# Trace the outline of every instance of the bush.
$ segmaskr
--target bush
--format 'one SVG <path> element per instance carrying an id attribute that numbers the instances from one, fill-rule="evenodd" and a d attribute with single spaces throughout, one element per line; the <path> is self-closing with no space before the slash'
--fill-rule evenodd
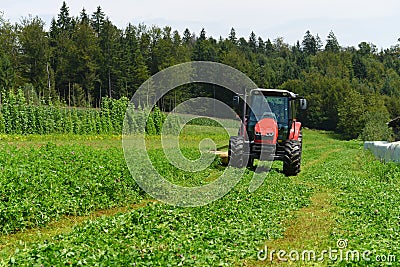
<path id="1" fill-rule="evenodd" d="M 364 114 L 366 108 L 364 102 L 364 96 L 356 91 L 352 90 L 348 92 L 343 101 L 339 103 L 338 108 L 338 123 L 337 128 L 338 132 L 342 134 L 345 139 L 354 139 L 358 137 L 364 126 L 364 122 L 362 114 Z"/>
<path id="2" fill-rule="evenodd" d="M 364 141 L 393 141 L 393 132 L 391 128 L 389 128 L 386 122 L 389 121 L 389 114 L 384 112 L 367 112 L 364 116 L 366 122 L 364 127 L 359 137 Z"/>

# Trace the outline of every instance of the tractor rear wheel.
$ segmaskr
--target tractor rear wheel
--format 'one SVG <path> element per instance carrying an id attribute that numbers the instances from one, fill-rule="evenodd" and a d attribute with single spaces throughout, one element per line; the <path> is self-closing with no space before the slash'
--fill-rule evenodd
<path id="1" fill-rule="evenodd" d="M 254 165 L 254 158 L 250 156 L 249 157 L 247 163 L 247 167 L 252 168 Z"/>
<path id="2" fill-rule="evenodd" d="M 293 176 L 298 175 L 296 174 L 300 172 L 301 158 L 301 145 L 302 144 L 297 141 L 293 140 L 289 140 L 285 142 L 285 154 L 283 160 L 283 171 L 286 176 Z"/>
<path id="3" fill-rule="evenodd" d="M 232 136 L 234 137 L 230 137 L 229 143 L 228 158 L 228 164 L 233 167 L 239 168 L 243 168 L 247 163 L 244 158 L 244 138 L 240 136 Z"/>

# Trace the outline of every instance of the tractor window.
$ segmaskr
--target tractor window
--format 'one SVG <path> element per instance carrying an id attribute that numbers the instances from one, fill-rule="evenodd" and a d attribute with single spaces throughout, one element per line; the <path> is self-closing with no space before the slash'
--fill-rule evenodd
<path id="1" fill-rule="evenodd" d="M 288 105 L 289 105 L 287 97 L 269 96 L 265 97 L 270 107 L 271 111 L 275 114 L 278 124 L 287 124 L 289 119 L 289 115 L 288 111 L 289 109 Z"/>
<path id="2" fill-rule="evenodd" d="M 263 95 L 259 94 L 255 95 L 253 95 L 251 99 L 249 115 L 249 121 L 248 125 L 251 127 L 255 125 L 257 122 L 263 118 L 268 117 L 273 117 L 274 115 L 269 105 L 267 100 Z"/>
<path id="3" fill-rule="evenodd" d="M 277 121 L 278 125 L 287 125 L 289 118 L 288 109 L 289 111 L 289 102 L 287 97 L 275 96 L 265 96 L 261 94 L 257 94 L 252 96 L 250 107 L 251 107 L 249 114 L 249 127 L 254 126 L 260 119 L 268 117 L 273 118 Z"/>

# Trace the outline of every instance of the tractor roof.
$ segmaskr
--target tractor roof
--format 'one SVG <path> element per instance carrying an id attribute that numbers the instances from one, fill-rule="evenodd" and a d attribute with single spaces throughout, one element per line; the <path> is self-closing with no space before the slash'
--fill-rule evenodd
<path id="1" fill-rule="evenodd" d="M 298 96 L 298 95 L 294 93 L 287 90 L 273 89 L 268 89 L 259 88 L 251 90 L 250 94 L 252 94 L 256 91 L 261 92 L 265 95 L 283 96 L 289 96 L 292 98 L 297 98 Z"/>

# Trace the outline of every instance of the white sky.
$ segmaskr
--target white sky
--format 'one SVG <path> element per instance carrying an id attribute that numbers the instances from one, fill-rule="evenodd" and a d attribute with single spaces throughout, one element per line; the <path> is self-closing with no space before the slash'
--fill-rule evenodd
<path id="1" fill-rule="evenodd" d="M 388 48 L 393 45 L 399 44 L 400 32 L 400 0 L 382 0 L 378 1 L 362 0 L 264 0 L 204 0 L 198 1 L 168 0 L 66 0 L 67 5 L 70 9 L 70 16 L 78 16 L 84 6 L 90 16 L 99 5 L 113 23 L 120 28 L 124 28 L 130 22 L 135 25 L 143 23 L 149 26 L 156 25 L 160 27 L 169 26 L 181 33 L 187 28 L 198 36 L 200 31 L 204 27 L 207 35 L 216 38 L 228 36 L 231 26 L 235 28 L 237 36 L 248 38 L 251 31 L 265 40 L 283 37 L 284 41 L 292 45 L 299 39 L 300 43 L 306 31 L 310 30 L 313 35 L 318 34 L 324 43 L 330 30 L 334 32 L 341 46 L 356 46 L 363 41 L 371 42 L 379 48 Z M 30 14 L 42 18 L 49 27 L 51 17 L 56 17 L 62 4 L 63 0 L 0 0 L 0 11 L 4 11 L 4 17 L 12 22 L 19 22 L 22 17 L 26 17 Z"/>

